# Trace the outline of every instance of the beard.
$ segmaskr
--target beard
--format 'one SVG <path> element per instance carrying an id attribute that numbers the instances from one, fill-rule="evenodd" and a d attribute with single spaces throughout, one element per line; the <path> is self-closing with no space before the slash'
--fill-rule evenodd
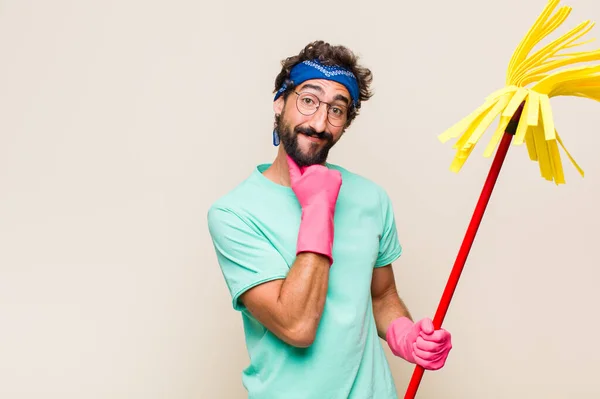
<path id="1" fill-rule="evenodd" d="M 334 146 L 336 142 L 331 134 L 327 132 L 316 132 L 313 128 L 298 126 L 293 128 L 286 122 L 283 114 L 276 116 L 276 124 L 280 139 L 286 152 L 296 163 L 300 167 L 304 167 L 316 164 L 323 164 L 326 162 L 330 149 Z M 305 152 L 299 147 L 298 138 L 300 134 L 321 139 L 325 143 L 310 143 L 309 149 Z"/>

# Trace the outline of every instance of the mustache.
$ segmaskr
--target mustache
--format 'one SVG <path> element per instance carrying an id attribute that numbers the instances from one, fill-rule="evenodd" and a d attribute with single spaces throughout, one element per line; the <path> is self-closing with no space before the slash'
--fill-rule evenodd
<path id="1" fill-rule="evenodd" d="M 324 139 L 331 142 L 333 140 L 333 136 L 330 133 L 326 132 L 317 132 L 313 129 L 308 127 L 296 127 L 294 130 L 296 134 L 303 134 L 310 137 L 315 137 L 320 139 Z"/>

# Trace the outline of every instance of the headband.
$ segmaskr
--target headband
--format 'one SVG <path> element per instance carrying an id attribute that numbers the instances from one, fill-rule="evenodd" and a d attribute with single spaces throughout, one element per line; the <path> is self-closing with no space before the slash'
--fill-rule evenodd
<path id="1" fill-rule="evenodd" d="M 344 85 L 349 92 L 353 103 L 356 107 L 359 95 L 359 90 L 357 80 L 354 74 L 350 71 L 337 65 L 335 66 L 325 65 L 316 60 L 306 60 L 294 66 L 291 71 L 290 75 L 290 79 L 293 84 L 298 85 L 307 80 L 314 79 L 324 79 L 334 81 Z M 274 101 L 286 90 L 288 84 L 284 83 L 276 93 Z"/>

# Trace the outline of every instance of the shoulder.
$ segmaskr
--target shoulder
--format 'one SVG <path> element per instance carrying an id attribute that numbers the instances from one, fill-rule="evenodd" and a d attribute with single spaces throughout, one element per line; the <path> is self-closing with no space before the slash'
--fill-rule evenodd
<path id="1" fill-rule="evenodd" d="M 253 182 L 254 178 L 253 174 L 251 174 L 215 200 L 210 204 L 207 212 L 207 216 L 209 224 L 213 224 L 224 219 L 232 221 L 237 220 L 242 221 L 241 217 L 239 216 L 244 206 L 254 194 L 253 193 L 257 191 L 256 186 Z"/>
<path id="2" fill-rule="evenodd" d="M 363 195 L 371 194 L 384 201 L 388 201 L 389 197 L 385 188 L 380 184 L 371 179 L 366 177 L 363 175 L 336 164 L 327 164 L 332 169 L 339 170 L 342 176 L 343 187 L 354 192 L 359 192 Z"/>
<path id="3" fill-rule="evenodd" d="M 262 177 L 262 172 L 269 164 L 258 164 L 248 172 L 248 174 L 240 181 L 231 187 L 211 204 L 209 208 L 239 208 L 257 198 L 264 195 L 265 191 L 268 187 L 265 182 L 266 178 Z"/>

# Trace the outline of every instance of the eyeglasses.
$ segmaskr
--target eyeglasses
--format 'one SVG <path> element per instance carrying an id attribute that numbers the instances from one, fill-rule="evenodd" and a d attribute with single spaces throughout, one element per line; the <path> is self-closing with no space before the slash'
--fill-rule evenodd
<path id="1" fill-rule="evenodd" d="M 295 91 L 294 92 L 297 96 L 296 106 L 299 112 L 304 115 L 307 116 L 313 115 L 318 109 L 321 104 L 326 104 L 328 107 L 327 114 L 329 123 L 336 127 L 341 127 L 346 123 L 348 111 L 347 107 L 340 105 L 333 105 L 319 100 L 319 99 L 316 95 L 306 92 L 299 93 Z"/>

